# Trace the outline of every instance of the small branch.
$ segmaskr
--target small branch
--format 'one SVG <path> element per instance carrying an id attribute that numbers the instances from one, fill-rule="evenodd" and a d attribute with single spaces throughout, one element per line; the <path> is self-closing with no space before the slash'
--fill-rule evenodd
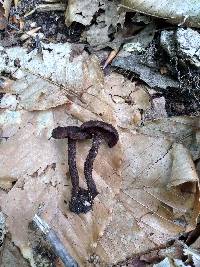
<path id="1" fill-rule="evenodd" d="M 53 229 L 51 229 L 49 225 L 42 219 L 41 219 L 36 213 L 33 219 L 33 221 L 37 226 L 43 233 L 50 244 L 52 248 L 55 253 L 62 261 L 65 267 L 76 267 L 80 266 L 78 264 L 71 256 L 67 251 L 63 244 Z"/>

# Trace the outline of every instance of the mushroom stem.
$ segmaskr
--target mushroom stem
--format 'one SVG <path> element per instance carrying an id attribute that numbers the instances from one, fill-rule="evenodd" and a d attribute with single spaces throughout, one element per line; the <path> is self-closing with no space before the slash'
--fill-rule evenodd
<path id="1" fill-rule="evenodd" d="M 96 186 L 92 176 L 93 164 L 96 157 L 98 153 L 99 147 L 104 138 L 110 148 L 116 145 L 118 141 L 119 137 L 117 130 L 110 124 L 100 121 L 90 121 L 83 123 L 80 127 L 76 126 L 58 127 L 52 130 L 52 137 L 56 139 L 61 139 L 68 138 L 68 158 L 69 172 L 71 177 L 72 187 L 72 192 L 71 199 L 69 203 L 69 210 L 77 214 L 86 213 L 92 209 L 93 201 L 98 194 Z M 76 144 L 77 140 L 83 140 L 92 138 L 93 136 L 92 146 L 87 156 L 84 166 L 84 173 L 87 185 L 87 190 L 79 186 L 79 177 L 77 168 L 76 163 Z"/>
<path id="2" fill-rule="evenodd" d="M 79 188 L 79 176 L 76 164 L 76 140 L 74 140 L 68 137 L 68 160 L 69 172 L 71 177 L 72 189 L 72 198 L 76 198 L 77 194 L 78 196 Z"/>
<path id="3" fill-rule="evenodd" d="M 99 147 L 102 141 L 102 137 L 100 134 L 96 133 L 93 138 L 92 145 L 91 149 L 90 149 L 85 162 L 84 165 L 84 173 L 88 189 L 89 194 L 92 200 L 98 195 L 98 193 L 95 182 L 94 181 L 92 176 L 93 164 L 96 157 L 98 153 Z"/>

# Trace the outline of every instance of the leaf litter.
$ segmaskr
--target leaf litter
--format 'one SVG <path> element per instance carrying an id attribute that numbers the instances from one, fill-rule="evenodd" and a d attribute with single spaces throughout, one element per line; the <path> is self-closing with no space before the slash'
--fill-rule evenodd
<path id="1" fill-rule="evenodd" d="M 0 69 L 2 76 L 0 82 L 1 100 L 0 123 L 1 131 L 0 160 L 1 164 L 0 181 L 0 200 L 2 213 L 5 214 L 7 230 L 11 235 L 12 240 L 32 266 L 38 266 L 37 246 L 40 242 L 30 227 L 30 223 L 37 212 L 56 232 L 69 252 L 81 266 L 111 266 L 133 256 L 157 249 L 170 240 L 176 240 L 181 234 L 194 230 L 199 212 L 199 180 L 194 161 L 199 160 L 199 117 L 178 117 L 166 118 L 166 112 L 160 111 L 156 105 L 152 105 L 152 89 L 147 85 L 141 84 L 136 81 L 130 81 L 119 74 L 113 73 L 104 77 L 97 57 L 86 52 L 82 44 L 57 44 L 41 42 L 42 50 L 19 47 L 1 48 Z M 71 183 L 67 161 L 67 140 L 57 140 L 49 139 L 53 129 L 59 126 L 78 126 L 90 120 L 106 121 L 118 129 L 120 141 L 111 151 L 104 144 L 100 149 L 97 159 L 94 164 L 93 175 L 99 194 L 94 201 L 93 211 L 78 215 L 70 212 L 68 206 L 71 196 Z M 83 167 L 90 145 L 89 140 L 78 143 L 77 165 L 80 175 L 80 186 L 86 187 L 83 177 Z M 173 263 L 182 264 L 180 260 L 165 258 L 165 262 Z M 91 22 L 91 16 L 86 24 Z M 150 109 L 152 114 L 148 118 Z"/>

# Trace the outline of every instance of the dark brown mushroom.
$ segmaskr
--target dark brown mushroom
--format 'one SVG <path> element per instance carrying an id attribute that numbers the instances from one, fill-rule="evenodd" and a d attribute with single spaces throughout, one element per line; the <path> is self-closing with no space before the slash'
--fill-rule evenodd
<path id="1" fill-rule="evenodd" d="M 75 140 L 83 140 L 87 139 L 92 138 L 92 135 L 86 132 L 82 131 L 80 127 L 76 126 L 72 126 L 62 127 L 58 126 L 57 128 L 53 129 L 52 133 L 52 137 L 56 139 L 60 139 L 69 138 Z"/>
<path id="2" fill-rule="evenodd" d="M 56 139 L 59 139 L 68 138 L 68 160 L 69 172 L 71 177 L 72 187 L 72 191 L 71 200 L 69 204 L 69 209 L 77 214 L 81 213 L 85 213 L 91 209 L 92 207 L 88 193 L 88 191 L 84 189 L 79 186 L 79 177 L 77 168 L 76 163 L 76 144 L 77 140 L 82 140 L 86 139 L 91 138 L 91 134 L 84 132 L 79 128 L 81 127 L 73 126 L 69 126 L 65 127 L 58 127 L 52 130 L 52 137 Z"/>
<path id="3" fill-rule="evenodd" d="M 113 147 L 118 142 L 119 136 L 117 130 L 110 124 L 100 121 L 89 121 L 82 124 L 81 127 L 74 126 L 60 127 L 55 128 L 52 132 L 52 137 L 58 139 L 68 138 L 68 158 L 69 172 L 71 177 L 72 185 L 72 195 L 71 200 L 69 204 L 69 210 L 77 214 L 84 213 L 88 212 L 92 207 L 94 198 L 98 195 L 98 192 L 94 181 L 92 176 L 93 164 L 98 152 L 99 147 L 103 140 L 104 139 L 107 143 L 109 147 Z M 77 168 L 76 163 L 76 144 L 77 140 L 81 140 L 93 138 L 92 146 L 87 156 L 84 166 L 84 173 L 87 185 L 88 190 L 84 189 L 79 186 L 79 177 Z"/>
<path id="4" fill-rule="evenodd" d="M 88 188 L 89 194 L 90 199 L 91 197 L 91 203 L 98 193 L 95 183 L 92 176 L 93 164 L 96 157 L 98 153 L 99 147 L 103 140 L 104 139 L 107 143 L 110 148 L 116 145 L 119 139 L 119 136 L 117 130 L 110 124 L 100 121 L 95 121 L 91 120 L 82 124 L 80 128 L 89 134 L 93 135 L 93 139 L 92 146 L 87 156 L 84 166 L 84 173 Z"/>
<path id="5" fill-rule="evenodd" d="M 91 120 L 82 124 L 80 127 L 82 129 L 86 132 L 90 134 L 94 135 L 97 133 L 98 133 L 103 137 L 101 138 L 105 139 L 109 147 L 111 148 L 116 145 L 119 139 L 119 136 L 117 130 L 110 124 L 106 123 L 102 121 L 97 121 Z"/>

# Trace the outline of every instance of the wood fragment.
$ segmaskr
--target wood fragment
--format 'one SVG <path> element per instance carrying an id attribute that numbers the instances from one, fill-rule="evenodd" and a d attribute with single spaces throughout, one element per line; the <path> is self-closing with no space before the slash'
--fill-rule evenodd
<path id="1" fill-rule="evenodd" d="M 41 28 L 42 27 L 39 27 L 32 29 L 29 31 L 28 31 L 25 33 L 20 37 L 21 41 L 24 41 L 31 37 L 34 37 L 36 32 L 38 32 Z"/>
<path id="2" fill-rule="evenodd" d="M 0 30 L 4 30 L 7 26 L 7 22 L 8 24 L 6 17 L 4 15 L 3 9 L 0 5 Z"/>
<path id="3" fill-rule="evenodd" d="M 2 6 L 4 11 L 3 14 L 7 20 L 8 18 L 10 13 L 10 9 L 12 1 L 13 0 L 5 0 L 7 1 L 2 1 Z"/>
<path id="4" fill-rule="evenodd" d="M 14 81 L 6 77 L 0 76 L 0 92 L 2 93 L 6 93 L 10 91 L 11 86 L 12 86 Z"/>
<path id="5" fill-rule="evenodd" d="M 23 19 L 20 18 L 19 23 L 19 28 L 22 32 L 23 31 L 25 23 Z"/>
<path id="6" fill-rule="evenodd" d="M 78 263 L 73 259 L 66 249 L 54 230 L 42 219 L 36 214 L 35 215 L 33 219 L 34 222 L 37 226 L 44 234 L 46 238 L 47 239 L 56 255 L 61 259 L 65 267 L 78 267 Z"/>
<path id="7" fill-rule="evenodd" d="M 37 12 L 41 12 L 56 11 L 65 11 L 66 9 L 66 4 L 59 4 L 61 3 L 57 4 L 58 3 L 54 4 L 41 4 L 36 7 Z"/>
<path id="8" fill-rule="evenodd" d="M 25 18 L 33 14 L 36 10 L 36 8 L 34 8 L 34 9 L 24 15 L 24 19 Z"/>
<path id="9" fill-rule="evenodd" d="M 112 50 L 109 55 L 107 59 L 104 64 L 103 69 L 105 69 L 112 61 L 116 56 L 118 54 L 119 50 Z"/>
<path id="10" fill-rule="evenodd" d="M 16 8 L 17 7 L 19 2 L 19 0 L 14 0 L 14 4 Z"/>
<path id="11" fill-rule="evenodd" d="M 58 3 L 62 1 L 58 0 L 45 0 L 42 2 L 49 3 Z"/>

